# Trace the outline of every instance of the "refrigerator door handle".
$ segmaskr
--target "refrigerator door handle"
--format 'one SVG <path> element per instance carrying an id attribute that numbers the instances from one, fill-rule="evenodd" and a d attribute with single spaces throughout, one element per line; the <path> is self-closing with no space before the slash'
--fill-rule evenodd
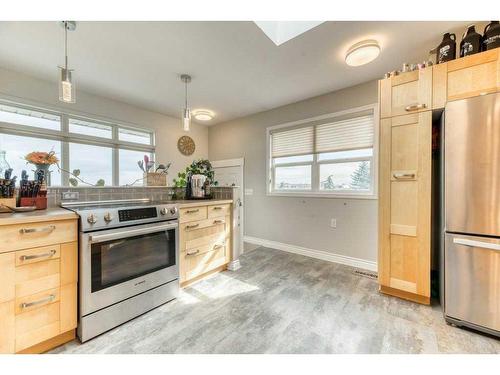
<path id="1" fill-rule="evenodd" d="M 500 244 L 491 243 L 473 240 L 460 238 L 454 238 L 452 243 L 473 247 L 484 248 L 497 251 L 500 251 Z"/>

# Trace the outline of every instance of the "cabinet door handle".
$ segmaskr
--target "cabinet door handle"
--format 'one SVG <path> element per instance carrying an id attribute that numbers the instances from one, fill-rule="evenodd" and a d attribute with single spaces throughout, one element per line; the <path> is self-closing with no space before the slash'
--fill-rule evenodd
<path id="1" fill-rule="evenodd" d="M 18 231 L 22 234 L 37 233 L 49 232 L 47 233 L 49 233 L 55 230 L 56 228 L 56 226 L 54 225 L 50 225 L 50 226 L 42 228 L 22 228 Z"/>
<path id="2" fill-rule="evenodd" d="M 412 104 L 414 105 L 410 105 L 404 108 L 408 112 L 417 111 L 426 108 L 426 104 Z"/>
<path id="3" fill-rule="evenodd" d="M 42 304 L 44 303 L 53 301 L 55 298 L 55 296 L 56 295 L 52 294 L 47 297 L 40 300 L 21 304 L 21 308 L 26 308 Z"/>
<path id="4" fill-rule="evenodd" d="M 187 252 L 186 256 L 187 255 L 188 256 L 192 256 L 197 254 L 201 251 L 198 249 L 195 251 L 191 252 Z"/>
<path id="5" fill-rule="evenodd" d="M 193 225 L 188 225 L 184 228 L 188 230 L 190 229 L 193 229 L 199 227 L 199 224 L 195 224 Z"/>
<path id="6" fill-rule="evenodd" d="M 20 260 L 23 261 L 41 258 L 47 257 L 51 257 L 56 254 L 56 250 L 50 250 L 49 252 L 40 254 L 30 255 L 24 255 L 20 256 Z"/>
<path id="7" fill-rule="evenodd" d="M 415 178 L 415 173 L 394 173 L 393 176 L 396 179 L 411 179 Z"/>
<path id="8" fill-rule="evenodd" d="M 222 207 L 217 206 L 213 207 L 213 210 L 221 210 L 224 208 Z"/>
<path id="9" fill-rule="evenodd" d="M 187 210 L 186 213 L 189 214 L 199 212 L 199 209 L 195 209 L 191 210 Z"/>
<path id="10" fill-rule="evenodd" d="M 220 224 L 224 223 L 224 220 L 214 220 L 213 224 Z"/>
<path id="11" fill-rule="evenodd" d="M 221 244 L 217 244 L 213 246 L 213 250 L 216 250 L 221 248 L 225 245 Z"/>

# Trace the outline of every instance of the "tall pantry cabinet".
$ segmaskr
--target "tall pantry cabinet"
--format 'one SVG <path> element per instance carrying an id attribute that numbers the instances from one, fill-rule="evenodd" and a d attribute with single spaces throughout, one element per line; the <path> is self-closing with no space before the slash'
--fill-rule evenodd
<path id="1" fill-rule="evenodd" d="M 447 102 L 500 91 L 500 69 L 499 48 L 416 71 L 409 72 L 379 81 L 380 142 L 379 147 L 379 245 L 378 264 L 380 292 L 429 305 L 431 294 L 431 277 L 432 187 L 437 181 L 432 181 L 432 127 L 433 111 L 438 114 L 442 112 Z"/>

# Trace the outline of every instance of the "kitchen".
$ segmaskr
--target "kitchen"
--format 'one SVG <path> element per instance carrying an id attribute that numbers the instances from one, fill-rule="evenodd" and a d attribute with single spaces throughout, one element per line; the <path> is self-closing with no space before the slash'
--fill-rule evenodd
<path id="1" fill-rule="evenodd" d="M 500 317 L 498 184 L 500 76 L 500 23 L 484 21 L 215 21 L 1 21 L 0 26 L 0 353 L 109 354 L 378 353 L 500 353 Z M 403 27 L 406 38 L 396 38 Z M 162 43 L 170 53 L 155 48 Z"/>

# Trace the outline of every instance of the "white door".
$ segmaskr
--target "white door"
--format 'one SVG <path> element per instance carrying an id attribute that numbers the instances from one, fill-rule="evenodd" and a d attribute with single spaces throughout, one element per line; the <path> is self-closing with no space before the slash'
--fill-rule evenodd
<path id="1" fill-rule="evenodd" d="M 244 187 L 243 175 L 244 159 L 221 160 L 212 162 L 213 169 L 215 174 L 215 181 L 217 181 L 219 186 L 231 186 L 235 187 L 233 190 L 233 216 L 234 220 L 233 227 L 233 261 L 236 269 L 239 267 L 238 257 L 243 251 L 243 236 L 244 232 L 243 213 L 244 208 L 243 195 Z"/>

